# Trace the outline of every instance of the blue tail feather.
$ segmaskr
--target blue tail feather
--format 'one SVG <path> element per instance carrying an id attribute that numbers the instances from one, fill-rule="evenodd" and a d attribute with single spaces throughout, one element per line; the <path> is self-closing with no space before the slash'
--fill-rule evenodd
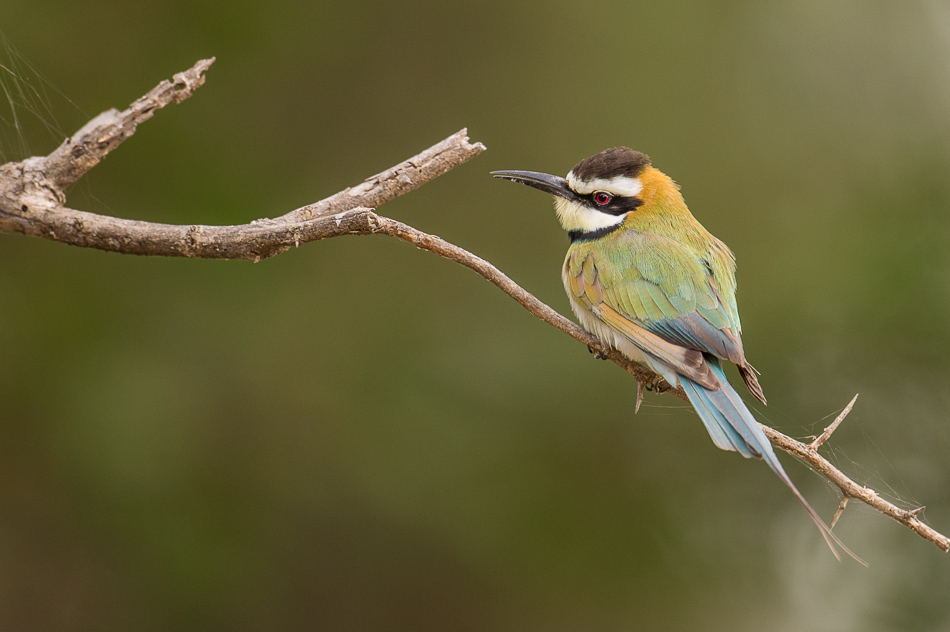
<path id="1" fill-rule="evenodd" d="M 749 410 L 725 376 L 718 359 L 707 356 L 707 364 L 719 383 L 721 389 L 714 391 L 707 389 L 683 376 L 679 376 L 680 383 L 715 444 L 722 449 L 737 451 L 747 458 L 762 458 L 797 497 L 819 529 L 832 552 L 838 557 L 835 543 L 857 560 L 861 561 L 842 544 L 804 498 L 785 471 L 775 453 L 770 442 Z"/>
<path id="2" fill-rule="evenodd" d="M 707 359 L 708 365 L 720 384 L 720 390 L 714 391 L 707 389 L 684 377 L 680 377 L 684 390 L 699 415 L 715 444 L 722 449 L 738 451 L 747 458 L 764 458 L 781 477 L 785 472 L 775 457 L 771 444 L 748 409 L 727 379 L 717 359 Z"/>
<path id="3" fill-rule="evenodd" d="M 727 418 L 721 409 L 729 410 L 732 408 L 728 401 L 723 397 L 721 391 L 710 391 L 685 378 L 680 379 L 685 392 L 699 415 L 715 444 L 721 449 L 737 451 L 747 458 L 754 458 L 760 456 L 759 452 L 753 450 Z"/>

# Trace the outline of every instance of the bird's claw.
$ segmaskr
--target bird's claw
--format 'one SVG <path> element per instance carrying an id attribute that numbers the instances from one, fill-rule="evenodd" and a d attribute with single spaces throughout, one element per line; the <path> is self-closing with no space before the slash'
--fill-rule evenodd
<path id="1" fill-rule="evenodd" d="M 605 354 L 601 352 L 596 350 L 592 347 L 588 345 L 588 351 L 593 355 L 595 359 L 602 360 L 606 360 L 607 358 Z"/>

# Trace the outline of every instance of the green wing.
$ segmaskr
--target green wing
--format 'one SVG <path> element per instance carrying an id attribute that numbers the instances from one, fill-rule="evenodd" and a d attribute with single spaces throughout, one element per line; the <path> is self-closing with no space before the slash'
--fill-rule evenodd
<path id="1" fill-rule="evenodd" d="M 617 319 L 611 312 L 673 344 L 735 362 L 754 396 L 765 401 L 751 366 L 744 357 L 740 334 L 741 327 L 735 300 L 734 264 L 731 253 L 717 240 L 704 252 L 698 254 L 683 244 L 666 237 L 632 231 L 622 231 L 597 242 L 578 242 L 572 246 L 565 264 L 565 274 L 569 288 L 575 299 L 587 306 L 607 324 L 618 329 Z"/>

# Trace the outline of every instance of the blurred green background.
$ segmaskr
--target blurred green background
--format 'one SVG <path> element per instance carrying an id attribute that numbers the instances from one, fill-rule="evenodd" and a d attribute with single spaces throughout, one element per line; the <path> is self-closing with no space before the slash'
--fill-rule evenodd
<path id="1" fill-rule="evenodd" d="M 0 247 L 0 628 L 11 630 L 950 630 L 950 560 L 934 546 L 868 508 L 852 502 L 835 532 L 871 566 L 835 561 L 796 500 L 765 466 L 716 449 L 692 411 L 676 398 L 652 395 L 634 418 L 635 385 L 625 373 L 535 318 L 471 271 L 383 236 L 316 242 L 262 263 L 137 258 L 2 233 Z M 794 436 L 816 435 L 857 391 L 858 406 L 823 452 L 844 471 L 906 508 L 926 503 L 925 520 L 950 532 L 950 328 L 950 2 L 735 1 L 731 2 L 273 2 L 5 0 L 0 6 L 6 103 L 0 101 L 3 160 L 47 153 L 100 110 L 122 107 L 201 57 L 218 56 L 204 87 L 190 100 L 162 111 L 69 192 L 72 207 L 159 222 L 228 224 L 275 216 L 362 181 L 464 127 L 490 151 L 380 210 L 487 258 L 562 314 L 570 312 L 558 274 L 567 242 L 544 195 L 488 177 L 492 169 L 529 169 L 561 173 L 606 146 L 631 145 L 679 182 L 695 216 L 737 253 L 745 345 L 771 401 L 758 417 Z M 827 519 L 837 505 L 836 489 L 785 455 L 791 477 Z"/>

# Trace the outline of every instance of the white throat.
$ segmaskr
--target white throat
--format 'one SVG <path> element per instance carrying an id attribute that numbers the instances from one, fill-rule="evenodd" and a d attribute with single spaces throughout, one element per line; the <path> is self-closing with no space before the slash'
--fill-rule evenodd
<path id="1" fill-rule="evenodd" d="M 584 204 L 559 197 L 555 197 L 555 208 L 560 223 L 566 231 L 574 231 L 589 232 L 621 225 L 629 213 L 625 213 L 621 215 L 612 215 L 595 210 Z"/>

